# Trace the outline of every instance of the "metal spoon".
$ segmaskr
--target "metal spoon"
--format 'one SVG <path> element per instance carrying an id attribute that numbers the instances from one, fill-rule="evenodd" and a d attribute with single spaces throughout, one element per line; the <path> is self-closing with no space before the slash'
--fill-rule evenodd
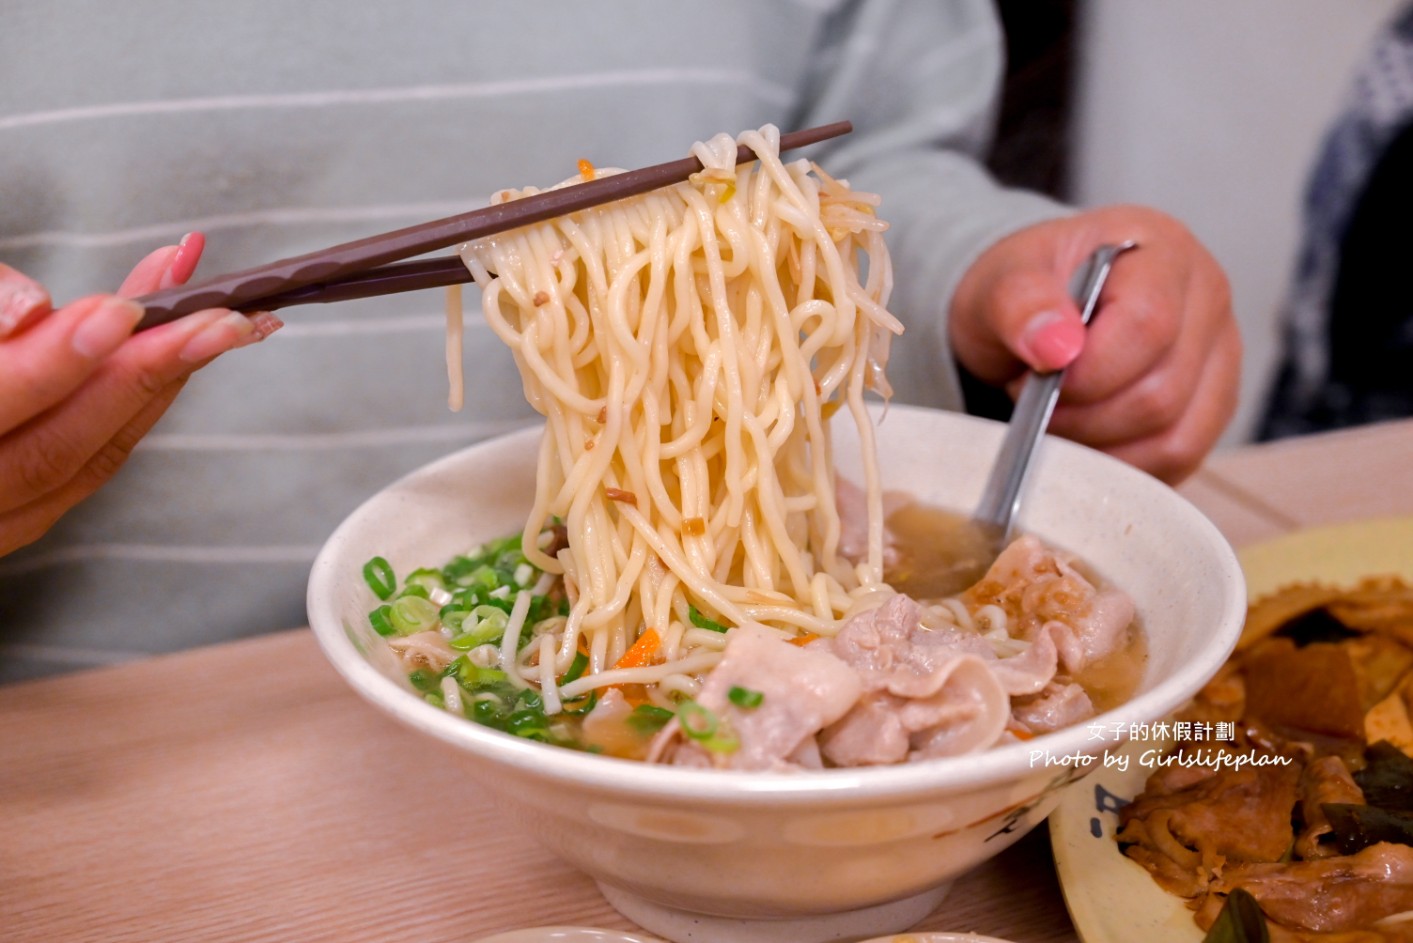
<path id="1" fill-rule="evenodd" d="M 1046 373 L 1030 373 L 1023 384 L 999 451 L 972 522 L 986 551 L 968 559 L 947 577 L 947 583 L 958 591 L 975 584 L 984 575 L 999 554 L 1011 540 L 1026 478 L 1036 448 L 1042 438 L 1057 402 L 1064 373 L 1062 369 Z M 1102 289 L 1117 256 L 1137 246 L 1135 241 L 1100 246 L 1076 272 L 1070 286 L 1071 295 L 1079 309 L 1084 323 L 1088 324 L 1097 306 Z"/>

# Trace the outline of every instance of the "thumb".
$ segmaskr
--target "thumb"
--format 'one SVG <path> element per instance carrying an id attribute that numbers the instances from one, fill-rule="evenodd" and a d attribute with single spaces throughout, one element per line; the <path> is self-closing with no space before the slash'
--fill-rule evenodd
<path id="1" fill-rule="evenodd" d="M 1049 372 L 1065 368 L 1079 356 L 1085 341 L 1085 326 L 1065 284 L 1056 276 L 1034 270 L 1012 278 L 996 292 L 989 318 L 997 340 L 1016 358 L 1037 372 Z"/>
<path id="2" fill-rule="evenodd" d="M 1034 315 L 1025 322 L 1016 341 L 1008 344 L 1018 357 L 1038 373 L 1052 372 L 1067 367 L 1080 355 L 1085 341 L 1085 326 L 1072 305 L 1068 305 L 1063 310 L 1046 309 Z"/>

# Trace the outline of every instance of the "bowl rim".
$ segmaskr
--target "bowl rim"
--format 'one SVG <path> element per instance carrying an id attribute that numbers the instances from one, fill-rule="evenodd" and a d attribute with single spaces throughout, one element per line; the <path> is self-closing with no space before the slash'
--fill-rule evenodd
<path id="1" fill-rule="evenodd" d="M 1219 558 L 1220 619 L 1205 628 L 1216 638 L 1195 657 L 1130 700 L 1081 723 L 1022 742 L 994 747 L 981 753 L 884 766 L 772 772 L 686 769 L 555 748 L 487 728 L 437 708 L 381 673 L 360 654 L 330 602 L 338 551 L 360 517 L 386 494 L 465 460 L 468 453 L 511 446 L 523 439 L 537 441 L 543 426 L 537 425 L 477 442 L 411 471 L 363 501 L 338 526 L 321 549 L 311 569 L 307 597 L 310 625 L 327 659 L 354 691 L 404 724 L 486 760 L 531 773 L 538 778 L 646 799 L 667 797 L 713 805 L 788 805 L 809 797 L 813 805 L 852 806 L 884 798 L 898 800 L 936 793 L 940 783 L 953 792 L 1017 781 L 1036 772 L 1031 751 L 1044 751 L 1053 757 L 1098 753 L 1121 746 L 1122 739 L 1104 739 L 1097 749 L 1090 728 L 1132 715 L 1153 719 L 1169 716 L 1223 665 L 1238 638 L 1246 612 L 1246 589 L 1239 563 L 1229 542 L 1206 516 L 1169 486 L 1118 459 L 1066 440 L 1047 435 L 1045 448 L 1062 453 L 1084 453 L 1082 460 L 1107 465 L 1106 474 L 1119 476 L 1157 501 L 1173 503 L 1202 542 Z M 893 404 L 888 411 L 929 413 L 985 428 L 1004 424 L 943 410 Z M 1071 766 L 1052 766 L 1056 779 L 1072 778 Z"/>

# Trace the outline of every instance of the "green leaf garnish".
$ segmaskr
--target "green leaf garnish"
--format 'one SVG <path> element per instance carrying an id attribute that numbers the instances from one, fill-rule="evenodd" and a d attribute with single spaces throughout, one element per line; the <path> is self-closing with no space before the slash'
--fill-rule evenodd
<path id="1" fill-rule="evenodd" d="M 1228 896 L 1216 920 L 1204 938 L 1203 943 L 1269 943 L 1270 938 L 1265 918 L 1254 896 L 1242 888 L 1236 888 Z"/>

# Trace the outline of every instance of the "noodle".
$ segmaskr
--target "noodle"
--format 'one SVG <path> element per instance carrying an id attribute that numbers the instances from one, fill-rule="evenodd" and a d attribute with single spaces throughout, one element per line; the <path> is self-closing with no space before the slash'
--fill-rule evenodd
<path id="1" fill-rule="evenodd" d="M 682 184 L 463 245 L 460 254 L 481 290 L 485 322 L 513 352 L 527 401 L 547 419 L 535 463 L 534 499 L 521 533 L 489 540 L 435 570 L 413 570 L 400 591 L 387 560 L 370 560 L 363 575 L 381 601 L 369 621 L 402 655 L 409 683 L 432 704 L 512 735 L 654 762 L 764 770 L 891 763 L 970 751 L 1066 726 L 1095 713 L 1081 674 L 1129 644 L 1133 605 L 1122 593 L 1090 585 L 1066 557 L 1025 536 L 1013 542 L 963 595 L 920 603 L 908 595 L 906 571 L 892 570 L 898 588 L 885 583 L 884 561 L 923 560 L 886 522 L 867 391 L 889 396 L 883 372 L 898 322 L 886 309 L 892 273 L 872 195 L 856 193 L 805 161 L 781 162 L 774 127 L 740 137 L 760 159 L 736 166 L 737 142 L 724 134 L 693 148 L 704 169 Z M 830 423 L 842 412 L 856 426 L 862 477 L 857 484 L 836 479 Z M 931 578 L 923 565 L 913 575 L 923 587 Z M 585 166 L 584 178 L 616 172 Z M 498 193 L 500 203 L 535 191 Z"/>
<path id="2" fill-rule="evenodd" d="M 447 286 L 445 298 L 446 334 L 446 362 L 448 374 L 448 406 L 451 411 L 459 412 L 464 406 L 463 349 L 464 325 L 464 314 L 462 300 L 462 289 L 460 285 Z"/>
<path id="3" fill-rule="evenodd" d="M 855 193 L 804 161 L 781 163 L 776 129 L 769 127 L 740 136 L 761 160 L 736 167 L 737 142 L 723 134 L 693 150 L 706 168 L 687 183 L 465 245 L 460 252 L 482 290 L 486 322 L 514 352 L 528 401 L 548 419 L 537 468 L 536 498 L 521 539 L 526 559 L 546 573 L 563 574 L 578 592 L 551 645 L 540 640 L 538 681 L 565 672 L 582 645 L 591 660 L 587 675 L 556 692 L 566 700 L 607 684 L 651 684 L 672 676 L 674 689 L 692 689 L 691 677 L 719 659 L 726 637 L 691 625 L 690 612 L 730 625 L 758 625 L 783 636 L 831 635 L 856 602 L 883 588 L 882 499 L 864 393 L 880 390 L 890 337 L 902 327 L 885 309 L 892 274 L 872 196 Z M 864 454 L 869 546 L 857 566 L 842 556 L 828 417 L 844 408 L 858 426 Z M 614 669 L 629 647 L 650 627 L 662 638 L 662 663 Z M 515 657 L 522 626 L 513 618 L 501 650 L 501 667 L 523 685 Z M 552 557 L 539 547 L 539 535 L 558 519 L 564 522 L 568 547 Z M 502 201 L 535 191 L 499 193 Z"/>

